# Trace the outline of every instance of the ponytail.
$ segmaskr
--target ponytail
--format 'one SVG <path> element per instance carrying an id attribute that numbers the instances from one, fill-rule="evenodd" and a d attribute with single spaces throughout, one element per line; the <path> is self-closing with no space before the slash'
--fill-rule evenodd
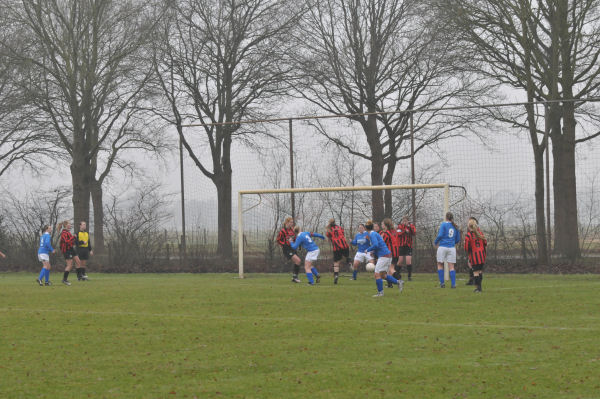
<path id="1" fill-rule="evenodd" d="M 392 230 L 394 229 L 394 225 L 391 219 L 389 218 L 385 218 L 382 223 L 384 224 L 387 229 L 388 230 Z"/>
<path id="2" fill-rule="evenodd" d="M 452 213 L 451 212 L 447 212 L 446 215 L 446 220 L 450 222 L 453 226 L 456 229 L 454 230 L 460 231 L 454 222 L 454 217 Z"/>

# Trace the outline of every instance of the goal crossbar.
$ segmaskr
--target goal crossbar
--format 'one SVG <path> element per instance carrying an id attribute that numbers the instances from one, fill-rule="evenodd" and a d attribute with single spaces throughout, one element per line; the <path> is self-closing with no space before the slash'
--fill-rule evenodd
<path id="1" fill-rule="evenodd" d="M 439 183 L 437 184 L 391 185 L 364 186 L 328 187 L 298 188 L 268 189 L 242 190 L 238 191 L 238 256 L 239 278 L 244 278 L 243 249 L 244 242 L 243 237 L 243 195 L 262 194 L 306 193 L 309 192 L 329 192 L 352 191 L 372 191 L 402 189 L 425 189 L 436 188 L 443 189 L 444 193 L 444 215 L 449 211 L 449 183 Z"/>

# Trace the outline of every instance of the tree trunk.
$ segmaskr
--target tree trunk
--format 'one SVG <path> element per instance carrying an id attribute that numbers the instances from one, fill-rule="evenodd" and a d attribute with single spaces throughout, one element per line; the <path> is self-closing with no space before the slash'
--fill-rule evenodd
<path id="1" fill-rule="evenodd" d="M 368 115 L 366 123 L 366 129 L 367 139 L 371 153 L 371 185 L 378 186 L 383 184 L 383 174 L 384 164 L 382 147 L 379 139 L 376 116 L 374 115 Z M 373 221 L 378 223 L 382 221 L 384 217 L 384 211 L 383 192 L 380 190 L 372 190 L 372 213 Z"/>
<path id="2" fill-rule="evenodd" d="M 385 217 L 391 218 L 393 213 L 393 199 L 392 190 L 384 190 L 384 213 Z M 386 185 L 392 185 L 393 181 L 394 171 L 395 173 L 396 162 L 391 159 L 390 160 L 387 165 L 387 169 L 385 175 L 382 182 Z"/>
<path id="3" fill-rule="evenodd" d="M 580 254 L 578 234 L 578 217 L 577 208 L 576 185 L 575 140 L 575 123 L 573 103 L 567 102 L 562 105 L 564 126 L 561 132 L 560 120 L 552 125 L 552 134 L 554 169 L 553 180 L 554 204 L 554 224 L 555 228 L 554 241 L 554 248 L 557 253 L 572 261 L 576 260 Z"/>
<path id="4" fill-rule="evenodd" d="M 226 260 L 231 260 L 232 256 L 232 242 L 231 238 L 232 220 L 232 189 L 231 172 L 227 173 L 221 173 L 213 180 L 217 190 L 218 206 L 218 236 L 217 255 Z"/>
<path id="5" fill-rule="evenodd" d="M 89 168 L 85 160 L 85 158 L 74 151 L 73 160 L 70 167 L 71 171 L 73 194 L 72 192 L 73 213 L 73 222 L 76 226 L 80 220 L 88 220 L 90 209 L 90 189 Z"/>
<path id="6" fill-rule="evenodd" d="M 98 253 L 102 253 L 105 248 L 103 229 L 104 225 L 103 202 L 103 194 L 101 182 L 93 181 L 91 185 L 91 195 L 94 213 L 94 237 L 93 248 L 94 252 Z"/>
<path id="7" fill-rule="evenodd" d="M 544 204 L 545 196 L 544 153 L 547 148 L 547 143 L 540 144 L 537 135 L 538 132 L 533 105 L 529 104 L 525 106 L 527 113 L 527 119 L 529 127 L 529 131 L 534 157 L 535 179 L 535 199 L 536 221 L 537 260 L 538 265 L 548 264 L 548 242 L 546 234 L 545 203 Z M 533 102 L 533 93 L 531 77 L 528 75 L 528 102 Z M 549 123 L 548 115 L 546 115 L 546 124 Z M 550 127 L 545 125 L 545 130 Z"/>
<path id="8" fill-rule="evenodd" d="M 217 189 L 218 205 L 218 238 L 217 255 L 226 260 L 232 260 L 232 242 L 231 238 L 232 224 L 232 171 L 230 158 L 231 150 L 231 133 L 227 132 L 224 135 L 220 166 L 220 171 L 215 163 L 215 177 L 214 181 Z M 242 240 L 242 237 L 237 238 Z"/>
<path id="9" fill-rule="evenodd" d="M 545 201 L 544 156 L 544 151 L 539 148 L 534 148 L 535 178 L 535 197 L 536 219 L 536 225 L 537 255 L 537 264 L 541 265 L 546 263 L 548 259 L 548 252 L 547 237 L 545 219 Z"/>

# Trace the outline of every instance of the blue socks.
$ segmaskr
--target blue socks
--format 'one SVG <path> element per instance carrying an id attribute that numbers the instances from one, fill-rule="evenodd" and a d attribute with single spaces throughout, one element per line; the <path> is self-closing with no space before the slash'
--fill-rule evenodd
<path id="1" fill-rule="evenodd" d="M 456 283 L 456 272 L 455 270 L 451 270 L 449 273 L 450 278 L 452 287 L 455 287 Z"/>
<path id="2" fill-rule="evenodd" d="M 315 276 L 319 276 L 318 270 L 314 267 L 312 267 L 311 270 L 313 275 Z"/>
<path id="3" fill-rule="evenodd" d="M 383 279 L 376 279 L 376 284 L 378 291 L 378 292 L 382 292 L 383 290 Z"/>
<path id="4" fill-rule="evenodd" d="M 386 281 L 391 282 L 393 284 L 397 284 L 400 282 L 397 279 L 392 276 L 388 275 L 386 277 Z"/>
<path id="5" fill-rule="evenodd" d="M 314 283 L 313 273 L 306 273 L 306 274 L 309 284 L 313 285 Z"/>
<path id="6" fill-rule="evenodd" d="M 45 272 L 45 270 L 47 269 L 43 268 L 41 270 L 38 278 L 40 281 L 43 280 L 44 276 L 46 275 Z"/>
<path id="7" fill-rule="evenodd" d="M 444 271 L 443 269 L 439 269 L 437 272 L 438 272 L 438 277 L 440 284 L 444 284 Z"/>
<path id="8" fill-rule="evenodd" d="M 355 270 L 353 272 L 353 280 L 356 280 L 357 278 L 357 272 L 359 271 Z"/>
<path id="9" fill-rule="evenodd" d="M 50 271 L 49 269 L 44 269 L 45 275 L 45 281 L 47 282 L 49 281 Z"/>

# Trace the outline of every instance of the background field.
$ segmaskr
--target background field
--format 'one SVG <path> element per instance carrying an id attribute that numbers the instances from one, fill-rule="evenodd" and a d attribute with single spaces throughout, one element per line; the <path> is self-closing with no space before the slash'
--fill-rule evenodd
<path id="1" fill-rule="evenodd" d="M 401 295 L 394 289 L 387 289 L 385 298 L 371 298 L 375 284 L 364 272 L 356 282 L 343 278 L 336 287 L 326 275 L 320 286 L 292 285 L 287 275 L 251 275 L 242 281 L 229 274 L 91 274 L 92 282 L 60 286 L 58 273 L 51 273 L 56 286 L 37 287 L 34 274 L 0 274 L 0 398 L 206 398 L 210 397 L 237 398 L 361 398 L 366 397 L 449 398 L 597 398 L 600 394 L 600 348 L 597 343 L 600 330 L 600 275 L 485 275 L 483 295 L 477 295 L 460 280 L 457 290 L 437 289 L 434 274 L 418 274 Z"/>

